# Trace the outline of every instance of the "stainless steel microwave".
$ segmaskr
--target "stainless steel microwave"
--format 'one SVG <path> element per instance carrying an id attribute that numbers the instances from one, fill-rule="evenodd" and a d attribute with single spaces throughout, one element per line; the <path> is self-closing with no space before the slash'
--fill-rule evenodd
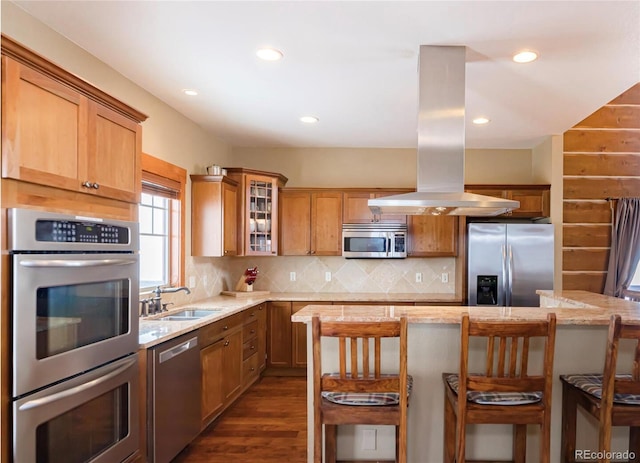
<path id="1" fill-rule="evenodd" d="M 342 239 L 342 256 L 346 258 L 403 258 L 407 257 L 406 248 L 407 227 L 405 224 L 379 223 L 371 224 L 343 224 Z"/>

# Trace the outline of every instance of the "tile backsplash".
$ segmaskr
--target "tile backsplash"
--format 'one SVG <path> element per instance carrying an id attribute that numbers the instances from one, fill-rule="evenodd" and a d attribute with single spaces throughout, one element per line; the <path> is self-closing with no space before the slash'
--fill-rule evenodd
<path id="1" fill-rule="evenodd" d="M 268 290 L 274 292 L 324 292 L 347 293 L 455 293 L 455 258 L 365 259 L 345 259 L 341 257 L 302 257 L 252 257 L 186 258 L 186 285 L 191 286 L 191 279 L 196 280 L 190 296 L 183 293 L 163 295 L 163 299 L 179 304 L 198 300 L 217 295 L 224 290 L 233 290 L 237 281 L 246 268 L 257 266 L 259 270 L 259 275 L 254 285 L 254 290 Z M 447 272 L 449 282 L 443 283 L 440 276 Z M 421 275 L 421 282 L 416 282 L 416 273 Z M 291 272 L 295 273 L 295 281 L 291 281 Z M 326 281 L 329 272 L 331 281 Z"/>

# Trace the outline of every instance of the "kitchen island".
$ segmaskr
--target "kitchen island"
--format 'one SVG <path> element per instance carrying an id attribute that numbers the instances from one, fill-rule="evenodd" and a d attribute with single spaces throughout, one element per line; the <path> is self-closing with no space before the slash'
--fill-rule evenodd
<path id="1" fill-rule="evenodd" d="M 550 311 L 556 314 L 557 324 L 552 405 L 551 462 L 558 462 L 560 458 L 561 410 L 561 388 L 558 374 L 582 372 L 597 372 L 603 369 L 607 327 L 611 313 L 620 314 L 624 321 L 640 321 L 640 304 L 582 291 L 539 291 L 542 307 L 483 307 L 417 306 L 309 305 L 293 315 L 292 321 L 308 324 L 308 384 L 313 384 L 312 369 L 310 322 L 315 314 L 326 320 L 345 321 L 382 321 L 406 316 L 409 322 L 408 343 L 408 370 L 414 379 L 408 419 L 408 461 L 412 463 L 433 463 L 442 461 L 444 390 L 441 377 L 442 372 L 458 372 L 460 342 L 459 325 L 463 313 L 469 313 L 472 318 L 498 321 L 544 319 Z M 394 432 L 392 427 L 346 426 L 339 429 L 338 446 L 338 459 L 394 460 Z M 470 459 L 509 459 L 511 454 L 511 427 L 504 425 L 485 425 L 471 428 L 468 434 L 467 454 Z M 579 416 L 577 449 L 597 450 L 597 436 L 592 422 L 587 424 L 585 416 Z M 313 461 L 313 413 L 312 390 L 308 387 L 308 462 Z M 538 461 L 538 431 L 533 427 L 529 427 L 527 447 L 527 461 Z M 377 428 L 377 450 L 362 450 L 362 428 Z M 615 428 L 612 442 L 613 450 L 627 450 L 627 429 Z M 621 365 L 629 365 L 631 353 L 621 346 L 620 359 Z"/>

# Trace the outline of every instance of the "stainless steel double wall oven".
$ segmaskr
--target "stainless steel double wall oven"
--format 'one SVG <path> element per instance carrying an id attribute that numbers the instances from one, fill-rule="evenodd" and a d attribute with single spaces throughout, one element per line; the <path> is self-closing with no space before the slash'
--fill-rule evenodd
<path id="1" fill-rule="evenodd" d="M 12 370 L 13 456 L 15 462 L 88 462 L 97 463 L 122 461 L 139 449 L 138 414 L 138 368 L 136 352 L 138 347 L 139 244 L 137 223 L 49 213 L 23 209 L 9 209 L 8 214 L 8 240 L 12 263 Z"/>

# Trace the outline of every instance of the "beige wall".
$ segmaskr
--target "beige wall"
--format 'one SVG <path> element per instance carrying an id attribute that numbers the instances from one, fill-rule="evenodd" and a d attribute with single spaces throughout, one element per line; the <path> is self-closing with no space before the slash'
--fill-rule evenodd
<path id="1" fill-rule="evenodd" d="M 562 234 L 563 212 L 563 140 L 561 135 L 555 135 L 547 138 L 540 144 L 533 148 L 532 153 L 533 160 L 532 165 L 533 183 L 546 183 L 551 184 L 550 201 L 550 217 L 551 223 L 555 224 L 554 229 L 554 290 L 562 290 Z"/>
<path id="2" fill-rule="evenodd" d="M 234 165 L 280 172 L 289 178 L 287 186 L 292 187 L 393 187 L 416 188 L 416 149 L 350 148 L 232 148 Z M 532 150 L 466 150 L 465 169 L 465 182 L 474 184 L 493 183 L 514 183 L 519 184 L 534 183 L 532 169 Z"/>

